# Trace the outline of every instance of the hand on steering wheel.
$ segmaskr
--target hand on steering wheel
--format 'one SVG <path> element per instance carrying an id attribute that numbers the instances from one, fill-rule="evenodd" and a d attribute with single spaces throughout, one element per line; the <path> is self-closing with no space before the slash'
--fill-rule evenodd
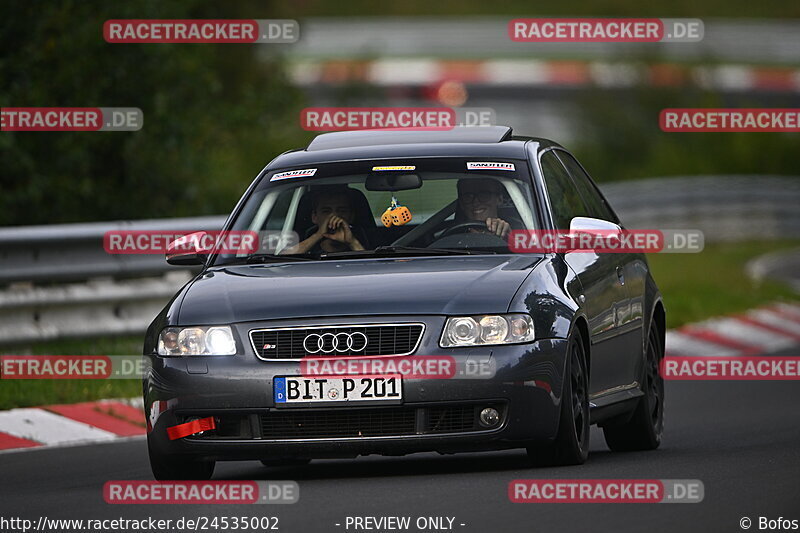
<path id="1" fill-rule="evenodd" d="M 499 218 L 488 218 L 486 222 L 472 221 L 460 223 L 453 226 L 443 231 L 439 238 L 456 233 L 460 233 L 467 232 L 473 229 L 481 230 L 481 233 L 486 233 L 494 235 L 501 238 L 505 238 L 509 234 L 511 227 L 509 223 Z"/>
<path id="2" fill-rule="evenodd" d="M 439 238 L 445 237 L 455 233 L 463 233 L 467 232 L 471 229 L 479 229 L 484 232 L 488 233 L 487 226 L 485 222 L 470 221 L 457 224 L 446 229 L 442 233 Z"/>

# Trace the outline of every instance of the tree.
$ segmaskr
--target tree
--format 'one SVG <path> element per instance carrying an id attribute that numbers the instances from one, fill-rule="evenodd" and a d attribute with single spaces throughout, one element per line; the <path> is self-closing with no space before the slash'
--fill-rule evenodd
<path id="1" fill-rule="evenodd" d="M 108 44 L 103 40 L 102 29 L 105 20 L 132 18 L 254 18 L 253 13 L 238 13 L 235 6 L 191 0 L 179 2 L 117 2 L 66 0 L 59 3 L 11 2 L 3 4 L 0 25 L 0 107 L 137 107 L 143 110 L 144 126 L 139 132 L 0 132 L 0 225 L 12 225 L 228 213 L 254 175 L 275 155 L 302 143 L 309 136 L 298 127 L 299 110 L 303 107 L 302 95 L 287 83 L 280 57 L 269 44 Z"/>

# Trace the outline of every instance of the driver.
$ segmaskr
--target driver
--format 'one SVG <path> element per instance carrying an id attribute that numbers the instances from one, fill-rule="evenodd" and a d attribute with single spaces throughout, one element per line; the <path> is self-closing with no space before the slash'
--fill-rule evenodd
<path id="1" fill-rule="evenodd" d="M 511 225 L 498 216 L 498 207 L 502 204 L 504 188 L 499 181 L 489 178 L 471 178 L 467 179 L 460 179 L 457 184 L 458 196 L 458 206 L 455 219 L 455 224 L 461 224 L 467 222 L 485 222 L 486 230 L 470 228 L 469 232 L 477 232 L 490 233 L 505 238 L 511 230 Z"/>
<path id="2" fill-rule="evenodd" d="M 286 249 L 281 253 L 288 254 L 296 254 L 346 251 L 351 250 L 357 251 L 365 249 L 360 239 L 355 236 L 352 224 L 355 218 L 355 211 L 346 187 L 326 187 L 311 192 L 311 219 L 317 229 L 307 238 L 295 246 Z"/>

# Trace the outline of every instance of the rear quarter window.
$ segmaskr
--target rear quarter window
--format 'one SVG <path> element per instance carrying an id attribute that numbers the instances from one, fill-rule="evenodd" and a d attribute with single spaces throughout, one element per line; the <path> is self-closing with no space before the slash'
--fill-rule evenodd
<path id="1" fill-rule="evenodd" d="M 599 219 L 617 223 L 618 219 L 610 207 L 592 182 L 590 178 L 577 161 L 569 154 L 560 150 L 557 154 L 569 172 L 587 208 L 587 216 Z"/>
<path id="2" fill-rule="evenodd" d="M 540 158 L 541 166 L 556 229 L 569 229 L 572 218 L 579 216 L 584 216 L 587 210 L 570 176 L 561 162 L 552 151 L 547 151 Z"/>

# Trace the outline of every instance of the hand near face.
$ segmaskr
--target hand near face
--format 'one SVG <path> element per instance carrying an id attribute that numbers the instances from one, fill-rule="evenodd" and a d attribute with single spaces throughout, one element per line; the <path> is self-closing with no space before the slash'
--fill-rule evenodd
<path id="1" fill-rule="evenodd" d="M 335 215 L 330 215 L 321 227 L 324 237 L 343 243 L 351 243 L 353 239 L 352 232 L 348 223 L 340 217 Z"/>
<path id="2" fill-rule="evenodd" d="M 315 236 L 317 240 L 324 238 L 343 243 L 348 245 L 351 250 L 364 250 L 363 246 L 357 238 L 353 234 L 349 224 L 344 218 L 331 214 L 319 226 Z"/>

